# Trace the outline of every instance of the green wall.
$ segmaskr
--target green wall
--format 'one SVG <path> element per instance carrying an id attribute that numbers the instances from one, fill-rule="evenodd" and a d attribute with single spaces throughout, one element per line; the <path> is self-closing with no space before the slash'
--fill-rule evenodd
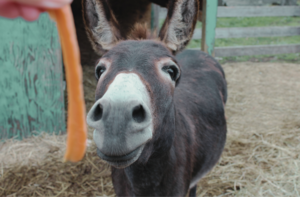
<path id="1" fill-rule="evenodd" d="M 13 137 L 24 138 L 45 131 L 51 133 L 53 132 L 58 133 L 65 130 L 64 104 L 63 100 L 62 69 L 61 51 L 57 31 L 54 23 L 49 18 L 47 14 L 42 14 L 37 22 L 26 22 L 22 19 L 9 20 L 9 19 L 0 18 L 0 110 L 0 139 L 4 139 Z"/>

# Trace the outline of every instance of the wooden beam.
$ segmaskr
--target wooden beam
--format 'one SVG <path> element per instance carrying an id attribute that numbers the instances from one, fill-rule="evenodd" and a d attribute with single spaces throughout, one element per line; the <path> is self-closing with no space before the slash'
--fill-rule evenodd
<path id="1" fill-rule="evenodd" d="M 291 53 L 300 53 L 300 44 L 292 44 L 288 45 L 264 45 L 244 46 L 224 47 L 216 47 L 215 50 L 215 56 L 218 57 L 242 56 L 265 55 L 288 54 Z M 190 50 L 200 50 L 196 48 L 194 49 L 187 49 Z"/>
<path id="2" fill-rule="evenodd" d="M 201 18 L 202 22 L 201 37 L 202 41 L 201 39 L 201 50 L 205 52 L 207 52 L 207 48 L 205 46 L 205 40 L 206 36 L 205 38 L 206 32 L 205 34 L 206 28 L 206 19 L 207 7 L 206 3 L 207 5 L 207 0 L 203 0 L 202 3 L 202 16 Z"/>
<path id="3" fill-rule="evenodd" d="M 159 6 L 155 4 L 152 4 L 151 7 L 151 30 L 154 31 L 158 31 L 159 29 Z"/>
<path id="4" fill-rule="evenodd" d="M 219 7 L 218 8 L 217 17 L 264 17 L 269 16 L 273 17 L 278 16 L 300 16 L 300 6 L 246 6 L 226 7 L 221 6 Z M 165 8 L 160 8 L 160 12 L 159 17 L 161 19 L 165 19 L 167 15 L 167 9 Z"/>
<path id="5" fill-rule="evenodd" d="M 217 28 L 216 31 L 216 37 L 214 38 L 237 38 L 256 37 L 278 37 L 291 36 L 295 36 L 300 35 L 300 27 L 292 27 L 288 26 L 276 27 L 272 26 L 270 27 L 255 27 L 235 28 Z M 202 35 L 202 29 L 195 29 L 193 36 L 193 39 L 201 39 Z"/>
<path id="6" fill-rule="evenodd" d="M 167 8 L 160 7 L 159 10 L 159 19 L 166 19 L 167 13 Z"/>
<path id="7" fill-rule="evenodd" d="M 297 5 L 297 0 L 224 0 L 227 6 L 260 6 L 276 4 L 279 5 Z"/>
<path id="8" fill-rule="evenodd" d="M 218 17 L 265 17 L 269 16 L 273 17 L 278 16 L 300 16 L 300 6 L 238 6 L 236 7 L 218 7 Z"/>
<path id="9" fill-rule="evenodd" d="M 218 0 L 203 0 L 203 7 L 202 26 L 202 37 L 201 50 L 211 55 L 214 55 L 215 34 L 216 23 L 217 19 L 217 14 Z"/>

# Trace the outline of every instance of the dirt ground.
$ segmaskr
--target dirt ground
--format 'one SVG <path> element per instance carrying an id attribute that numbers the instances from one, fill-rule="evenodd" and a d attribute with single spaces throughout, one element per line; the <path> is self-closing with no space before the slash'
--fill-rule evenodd
<path id="1" fill-rule="evenodd" d="M 226 114 L 228 126 L 228 132 L 226 146 L 221 159 L 214 169 L 198 183 L 197 196 L 300 196 L 300 65 L 284 63 L 228 63 L 223 65 L 228 83 L 228 101 L 226 107 Z M 80 196 L 84 195 L 93 196 L 114 196 L 113 188 L 110 177 L 109 167 L 96 156 L 94 143 L 90 140 L 88 150 L 84 160 L 76 164 L 68 163 L 62 163 L 66 136 L 53 136 L 45 134 L 44 135 L 19 141 L 8 140 L 7 142 L 0 144 L 0 196 L 71 196 L 75 195 Z M 85 77 L 85 81 L 87 108 L 88 110 L 94 101 L 94 92 L 95 80 L 90 77 Z M 93 68 L 85 70 L 85 76 L 93 76 Z"/>

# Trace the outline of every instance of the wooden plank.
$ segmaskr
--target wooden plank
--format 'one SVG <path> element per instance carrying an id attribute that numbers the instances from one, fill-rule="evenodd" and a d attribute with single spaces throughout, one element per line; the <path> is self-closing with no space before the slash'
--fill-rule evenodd
<path id="1" fill-rule="evenodd" d="M 206 52 L 211 55 L 214 55 L 215 34 L 215 30 L 216 26 L 217 16 L 218 0 L 205 0 L 203 1 L 203 5 L 202 32 L 202 37 L 201 50 Z"/>
<path id="2" fill-rule="evenodd" d="M 297 0 L 224 0 L 224 3 L 228 6 L 256 6 L 273 5 L 271 4 L 280 5 L 297 5 Z"/>
<path id="3" fill-rule="evenodd" d="M 42 14 L 38 21 L 28 23 L 21 19 L 10 20 L 6 19 L 0 19 L 0 26 L 6 28 L 1 28 L 0 37 L 0 71 L 1 75 L 0 82 L 0 88 L 1 92 L 0 101 L 0 139 L 5 139 L 13 137 L 23 138 L 33 135 L 33 131 L 37 134 L 43 131 L 51 133 L 58 133 L 65 130 L 65 123 L 62 78 L 62 66 L 61 51 L 59 41 L 55 24 L 49 18 L 47 14 Z"/>
<path id="4" fill-rule="evenodd" d="M 216 38 L 232 38 L 261 37 L 276 37 L 289 36 L 293 36 L 300 35 L 300 27 L 284 27 L 286 26 L 278 27 L 273 26 L 269 27 L 255 27 L 235 28 L 218 28 L 216 32 Z"/>
<path id="5" fill-rule="evenodd" d="M 159 30 L 159 6 L 155 4 L 152 4 L 151 7 L 151 29 L 152 31 L 156 31 Z"/>
<path id="6" fill-rule="evenodd" d="M 216 38 L 232 38 L 261 37 L 276 37 L 291 36 L 295 36 L 300 35 L 300 27 L 292 27 L 288 26 L 276 27 L 273 26 L 269 27 L 255 27 L 235 28 L 217 28 L 216 31 Z M 200 29 L 195 29 L 193 36 L 193 39 L 201 39 L 202 34 L 202 30 Z"/>
<path id="7" fill-rule="evenodd" d="M 235 7 L 218 7 L 218 17 L 263 17 L 272 16 L 270 17 L 277 16 L 300 16 L 300 6 L 250 6 L 239 6 Z"/>
<path id="8" fill-rule="evenodd" d="M 192 39 L 201 39 L 202 37 L 202 29 L 201 28 L 197 28 L 196 30 L 195 28 Z M 217 32 L 217 29 L 216 30 Z"/>
<path id="9" fill-rule="evenodd" d="M 216 47 L 215 50 L 215 56 L 218 57 L 240 56 L 244 56 L 263 55 L 270 55 L 283 54 L 296 53 L 300 53 L 300 44 L 292 44 L 288 45 L 264 45 L 244 46 L 223 47 Z M 200 50 L 197 48 L 193 49 L 187 49 L 190 50 Z"/>
<path id="10" fill-rule="evenodd" d="M 216 56 L 219 57 L 238 56 L 244 56 L 263 55 L 270 55 L 283 54 L 296 53 L 300 53 L 300 46 L 299 44 L 295 44 L 293 45 L 267 45 L 247 46 L 225 47 L 219 47 L 215 49 Z"/>
<path id="11" fill-rule="evenodd" d="M 231 7 L 227 7 L 219 6 L 218 9 L 217 17 L 261 17 L 272 16 L 270 17 L 277 16 L 300 16 L 300 6 L 243 6 Z M 167 9 L 165 8 L 160 8 L 159 18 L 161 19 L 165 19 L 167 15 Z"/>
<path id="12" fill-rule="evenodd" d="M 206 32 L 205 33 L 206 29 L 206 19 L 207 7 L 206 3 L 207 5 L 207 0 L 203 0 L 202 3 L 202 14 L 201 19 L 202 23 L 201 36 L 202 41 L 201 39 L 201 50 L 207 53 L 207 48 L 205 44 L 205 40 L 206 36 L 205 38 Z"/>
<path id="13" fill-rule="evenodd" d="M 167 13 L 167 8 L 160 7 L 159 10 L 159 19 L 166 19 Z"/>

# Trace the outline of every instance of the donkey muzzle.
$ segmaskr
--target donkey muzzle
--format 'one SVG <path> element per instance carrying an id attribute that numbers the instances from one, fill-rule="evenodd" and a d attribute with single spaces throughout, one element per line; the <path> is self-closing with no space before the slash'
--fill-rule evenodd
<path id="1" fill-rule="evenodd" d="M 119 168 L 128 166 L 137 160 L 142 152 L 145 144 L 152 139 L 153 131 L 153 127 L 150 100 L 149 96 L 147 94 L 146 89 L 139 78 L 136 74 L 119 74 L 115 79 L 101 99 L 97 100 L 87 115 L 87 124 L 95 129 L 93 136 L 95 142 L 98 149 L 97 152 L 98 156 L 112 165 Z"/>

